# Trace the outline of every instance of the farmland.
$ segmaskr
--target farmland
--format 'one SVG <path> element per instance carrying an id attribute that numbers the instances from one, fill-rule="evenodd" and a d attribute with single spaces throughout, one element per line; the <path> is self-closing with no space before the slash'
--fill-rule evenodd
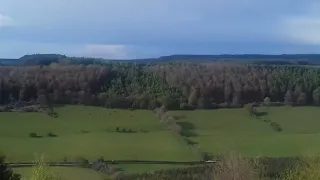
<path id="1" fill-rule="evenodd" d="M 74 106 L 64 106 L 55 108 L 60 117 L 53 118 L 41 113 L 22 113 L 2 112 L 0 115 L 0 142 L 2 145 L 0 151 L 6 154 L 6 161 L 11 162 L 29 162 L 33 160 L 35 154 L 45 154 L 47 161 L 61 161 L 66 158 L 69 161 L 74 161 L 77 157 L 82 157 L 92 161 L 100 157 L 110 160 L 171 160 L 173 161 L 196 160 L 196 156 L 183 145 L 174 138 L 171 133 L 163 129 L 155 115 L 151 111 L 143 110 L 132 111 L 126 110 L 115 110 L 96 107 Z M 131 133 L 116 132 L 117 127 L 121 130 L 132 131 Z M 29 133 L 36 133 L 39 138 L 33 138 L 29 137 Z M 48 133 L 53 133 L 56 137 L 48 137 Z"/>
<path id="2" fill-rule="evenodd" d="M 199 160 L 199 156 L 192 151 L 185 143 L 181 143 L 173 133 L 165 129 L 155 114 L 149 110 L 132 110 L 108 109 L 97 107 L 68 105 L 54 108 L 59 115 L 56 119 L 41 113 L 26 113 L 0 112 L 0 135 L 1 151 L 6 155 L 6 162 L 29 162 L 33 160 L 36 154 L 44 154 L 47 161 L 74 161 L 81 157 L 93 161 L 100 157 L 109 160 L 143 160 L 194 161 Z M 213 155 L 219 155 L 229 151 L 237 151 L 244 155 L 254 157 L 260 156 L 277 157 L 283 157 L 313 154 L 320 152 L 320 145 L 316 142 L 320 140 L 319 129 L 320 122 L 316 119 L 320 114 L 319 107 L 261 107 L 256 109 L 263 114 L 258 117 L 251 117 L 244 108 L 234 109 L 203 110 L 187 111 L 168 111 L 171 116 L 179 117 L 176 121 L 187 133 L 186 137 L 198 146 L 202 152 L 207 152 Z M 127 173 L 138 173 L 184 166 L 166 165 L 117 165 Z M 51 168 L 64 176 L 68 175 L 68 171 L 82 171 L 81 177 L 89 177 L 93 179 L 99 179 L 100 175 L 93 171 L 80 168 Z M 26 176 L 31 172 L 29 168 L 18 168 L 14 170 Z M 282 131 L 276 131 L 267 123 L 276 122 L 281 126 Z M 29 137 L 29 133 L 37 133 L 38 138 Z M 47 133 L 52 133 L 56 137 L 50 137 Z M 127 132 L 117 132 L 117 130 Z M 75 175 L 80 173 L 71 173 Z"/>
<path id="3" fill-rule="evenodd" d="M 195 142 L 200 147 L 202 151 L 211 153 L 213 155 L 218 155 L 230 151 L 236 151 L 248 156 L 258 156 L 281 157 L 304 155 L 314 155 L 320 152 L 320 146 L 318 142 L 320 138 L 320 122 L 318 118 L 320 115 L 320 107 L 263 107 L 258 109 L 259 112 L 264 112 L 264 115 L 257 117 L 252 117 L 243 109 L 200 110 L 194 111 L 179 111 L 171 112 L 172 115 L 181 117 L 178 121 L 178 123 L 193 134 L 189 139 Z M 274 131 L 266 121 L 279 123 L 283 131 Z"/>
<path id="4" fill-rule="evenodd" d="M 58 168 L 50 168 L 50 172 L 51 171 L 55 173 L 58 173 L 61 178 L 71 180 L 89 180 L 87 179 L 94 180 L 102 180 L 102 178 L 100 174 L 99 173 L 89 169 L 79 168 L 67 167 L 69 168 L 60 167 Z M 15 172 L 23 175 L 23 177 L 27 179 L 31 177 L 32 172 L 31 168 L 17 168 L 13 170 L 15 171 Z"/>

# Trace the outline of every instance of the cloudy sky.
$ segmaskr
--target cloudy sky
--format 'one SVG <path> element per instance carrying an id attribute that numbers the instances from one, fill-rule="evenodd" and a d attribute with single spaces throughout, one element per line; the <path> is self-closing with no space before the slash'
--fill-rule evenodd
<path id="1" fill-rule="evenodd" d="M 219 54 L 230 53 L 234 54 L 249 53 L 279 54 L 286 53 L 320 53 L 320 2 L 316 0 L 188 0 L 0 0 L 0 57 L 15 58 L 25 54 L 42 53 L 60 53 L 72 56 L 86 56 L 121 59 L 126 58 L 140 58 L 174 54 Z"/>

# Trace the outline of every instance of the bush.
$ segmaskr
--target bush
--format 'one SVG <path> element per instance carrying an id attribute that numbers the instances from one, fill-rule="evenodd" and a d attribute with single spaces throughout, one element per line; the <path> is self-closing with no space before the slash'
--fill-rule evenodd
<path id="1" fill-rule="evenodd" d="M 270 123 L 272 121 L 269 119 L 264 119 L 263 121 L 266 123 Z"/>
<path id="2" fill-rule="evenodd" d="M 103 173 L 108 173 L 109 171 L 109 169 L 106 163 L 105 163 L 103 158 L 101 158 L 97 160 L 92 163 L 91 168 L 92 169 L 98 172 Z"/>
<path id="3" fill-rule="evenodd" d="M 116 127 L 116 132 L 120 132 L 120 128 L 118 127 Z"/>
<path id="4" fill-rule="evenodd" d="M 203 157 L 201 157 L 203 161 L 213 160 L 211 159 L 213 159 L 213 155 L 210 153 L 206 152 L 202 152 L 201 156 Z"/>
<path id="5" fill-rule="evenodd" d="M 253 104 L 249 104 L 245 105 L 244 109 L 246 109 L 244 110 L 248 112 L 250 116 L 255 116 L 257 113 L 256 109 L 253 107 Z"/>
<path id="6" fill-rule="evenodd" d="M 89 161 L 83 157 L 76 157 L 75 160 L 75 162 L 80 163 L 78 164 L 82 167 L 88 167 L 89 165 Z"/>
<path id="7" fill-rule="evenodd" d="M 57 137 L 57 135 L 53 133 L 49 132 L 47 135 L 49 136 L 47 137 Z"/>
<path id="8" fill-rule="evenodd" d="M 43 136 L 40 136 L 35 133 L 29 133 L 29 137 L 36 138 L 41 138 Z"/>
<path id="9" fill-rule="evenodd" d="M 270 125 L 275 131 L 282 131 L 283 130 L 281 126 L 277 123 L 275 122 L 271 122 Z"/>
<path id="10" fill-rule="evenodd" d="M 179 125 L 175 123 L 172 123 L 168 125 L 171 131 L 172 131 L 177 134 L 181 135 L 182 133 L 182 127 Z"/>
<path id="11" fill-rule="evenodd" d="M 281 179 L 284 180 L 319 180 L 320 178 L 320 159 L 316 157 L 305 157 L 296 163 L 294 168 L 291 168 L 286 171 L 281 175 Z"/>
<path id="12" fill-rule="evenodd" d="M 32 175 L 30 179 L 31 180 L 61 180 L 61 177 L 58 175 L 50 171 L 49 166 L 46 164 L 43 156 L 39 157 L 41 158 L 35 159 L 37 160 L 33 163 L 35 164 L 32 170 Z"/>
<path id="13" fill-rule="evenodd" d="M 264 100 L 264 104 L 265 106 L 269 106 L 271 101 L 269 97 L 266 97 Z"/>
<path id="14" fill-rule="evenodd" d="M 6 164 L 3 164 L 5 159 L 5 157 L 0 155 L 0 179 L 3 180 L 19 180 L 21 179 L 21 175 L 14 173 L 9 167 L 8 168 Z"/>
<path id="15" fill-rule="evenodd" d="M 258 169 L 256 168 L 254 163 L 248 159 L 243 158 L 243 157 L 238 154 L 232 153 L 230 153 L 226 155 L 222 157 L 222 158 L 217 164 L 214 168 L 214 174 L 213 176 L 218 180 L 258 180 L 259 178 L 260 173 Z"/>

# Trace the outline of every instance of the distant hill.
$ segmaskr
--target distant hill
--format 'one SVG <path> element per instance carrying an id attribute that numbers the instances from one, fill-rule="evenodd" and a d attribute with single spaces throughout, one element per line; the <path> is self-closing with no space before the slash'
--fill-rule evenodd
<path id="1" fill-rule="evenodd" d="M 18 59 L 1 59 L 0 57 L 0 65 L 16 65 L 20 63 Z"/>
<path id="2" fill-rule="evenodd" d="M 58 63 L 60 59 L 66 58 L 68 56 L 57 54 L 36 54 L 34 55 L 26 55 L 20 58 L 19 57 L 19 61 L 21 61 L 21 64 L 26 65 L 48 65 L 52 63 Z"/>
<path id="3" fill-rule="evenodd" d="M 215 61 L 232 61 L 252 63 L 263 64 L 301 64 L 305 65 L 310 64 L 320 64 L 320 54 L 295 54 L 285 55 L 287 54 L 279 55 L 266 55 L 254 54 L 232 55 L 227 54 L 225 55 L 181 55 L 163 56 L 158 59 L 160 61 L 186 61 L 197 62 L 202 61 L 200 62 Z"/>
<path id="4" fill-rule="evenodd" d="M 122 60 L 126 62 L 148 63 L 171 62 L 205 62 L 224 61 L 228 61 L 241 62 L 259 64 L 264 64 L 287 65 L 320 65 L 320 54 L 295 54 L 285 55 L 287 54 L 279 55 L 267 55 L 251 54 L 235 55 L 228 54 L 224 55 L 180 55 L 162 56 L 158 58 L 137 59 L 127 60 Z"/>
<path id="5" fill-rule="evenodd" d="M 220 61 L 248 63 L 256 64 L 273 65 L 320 65 L 320 54 L 294 54 L 272 55 L 249 54 L 235 55 L 228 54 L 222 55 L 180 55 L 162 56 L 158 58 L 132 59 L 115 60 L 111 59 L 88 58 L 80 57 L 68 57 L 64 55 L 58 54 L 35 54 L 33 55 L 26 55 L 18 59 L 0 59 L 0 65 L 27 65 L 25 66 L 34 65 L 48 65 L 52 63 L 79 64 L 87 65 L 90 64 L 102 64 L 108 62 L 121 62 L 144 63 L 155 63 L 178 62 L 213 62 Z"/>

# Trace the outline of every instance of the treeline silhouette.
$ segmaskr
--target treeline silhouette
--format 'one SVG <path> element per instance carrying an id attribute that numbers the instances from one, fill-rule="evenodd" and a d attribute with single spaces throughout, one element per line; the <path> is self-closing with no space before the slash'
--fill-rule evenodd
<path id="1" fill-rule="evenodd" d="M 284 66 L 273 66 L 241 65 L 230 63 L 169 63 L 149 64 L 117 63 L 116 62 L 92 65 L 74 65 L 59 63 L 54 63 L 47 66 L 0 66 L 0 104 L 13 104 L 19 102 L 37 103 L 44 104 L 50 103 L 55 104 L 79 104 L 99 106 L 114 108 L 131 108 L 152 109 L 162 105 L 169 109 L 207 109 L 223 107 L 240 107 L 244 104 L 254 102 L 262 102 L 267 98 L 272 102 L 280 102 L 297 105 L 320 105 L 320 68 L 314 67 Z"/>

